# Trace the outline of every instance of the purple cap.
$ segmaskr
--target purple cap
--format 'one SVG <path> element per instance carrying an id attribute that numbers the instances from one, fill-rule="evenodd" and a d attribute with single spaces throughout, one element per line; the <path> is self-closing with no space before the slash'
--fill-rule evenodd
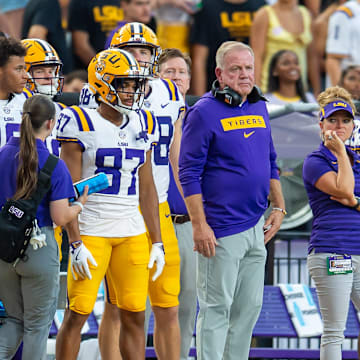
<path id="1" fill-rule="evenodd" d="M 347 111 L 351 116 L 353 119 L 354 117 L 354 113 L 352 107 L 346 102 L 342 100 L 338 100 L 340 101 L 334 101 L 328 104 L 323 108 L 321 108 L 320 113 L 320 118 L 321 122 L 324 118 L 327 118 L 336 111 L 343 110 Z"/>

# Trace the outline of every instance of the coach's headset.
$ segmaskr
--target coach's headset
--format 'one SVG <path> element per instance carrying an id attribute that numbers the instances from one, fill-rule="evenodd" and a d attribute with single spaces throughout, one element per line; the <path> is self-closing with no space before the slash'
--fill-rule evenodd
<path id="1" fill-rule="evenodd" d="M 218 79 L 213 82 L 211 91 L 214 97 L 230 106 L 235 107 L 239 106 L 242 102 L 242 96 L 234 90 L 228 86 L 226 86 L 221 91 L 220 86 Z M 253 89 L 247 97 L 247 99 L 250 103 L 254 103 L 260 100 L 267 101 L 267 100 L 263 95 L 260 89 L 255 85 L 254 85 Z"/>

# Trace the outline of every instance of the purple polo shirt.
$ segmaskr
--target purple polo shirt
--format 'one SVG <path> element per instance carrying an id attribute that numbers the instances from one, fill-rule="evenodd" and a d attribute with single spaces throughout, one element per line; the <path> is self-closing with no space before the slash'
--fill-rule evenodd
<path id="1" fill-rule="evenodd" d="M 65 164 L 62 160 L 59 160 L 51 176 L 51 187 L 39 206 L 36 217 L 40 227 L 48 226 L 52 226 L 53 224 L 50 214 L 49 205 L 50 201 L 52 201 L 69 198 L 75 196 L 71 176 Z M 3 146 L 0 150 L 0 168 L 3 169 L 2 175 L 0 178 L 0 206 L 3 206 L 7 199 L 10 199 L 14 194 L 16 190 L 16 175 L 18 164 L 18 160 L 17 155 L 19 151 L 19 138 L 11 137 L 6 145 Z M 36 141 L 38 154 L 39 170 L 43 167 L 49 155 L 49 151 L 46 147 L 45 143 L 38 139 Z"/>
<path id="2" fill-rule="evenodd" d="M 202 194 L 207 222 L 213 230 L 217 238 L 231 235 L 248 230 L 256 224 L 267 208 L 270 183 L 270 178 L 279 179 L 278 170 L 276 163 L 276 155 L 272 141 L 270 124 L 265 102 L 261 100 L 254 102 L 245 101 L 241 106 L 232 107 L 217 99 L 209 92 L 202 97 L 185 115 L 179 162 L 179 176 L 185 197 L 195 194 Z"/>
<path id="3" fill-rule="evenodd" d="M 360 212 L 343 205 L 336 201 L 330 199 L 330 195 L 318 190 L 315 186 L 316 181 L 323 175 L 330 171 L 338 172 L 337 158 L 321 143 L 319 149 L 308 155 L 304 162 L 303 169 L 303 177 L 305 188 L 307 192 L 311 209 L 314 217 L 308 250 L 309 254 L 314 248 L 316 253 L 327 252 L 341 254 L 347 254 L 360 255 Z M 360 157 L 354 152 L 347 148 L 347 153 L 353 157 L 354 161 L 353 169 L 355 180 L 355 188 L 354 192 L 356 196 L 360 196 Z"/>

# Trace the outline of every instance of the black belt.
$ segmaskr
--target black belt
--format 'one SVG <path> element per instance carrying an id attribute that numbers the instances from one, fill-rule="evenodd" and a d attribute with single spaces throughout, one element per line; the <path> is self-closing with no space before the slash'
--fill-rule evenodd
<path id="1" fill-rule="evenodd" d="M 186 222 L 190 221 L 190 219 L 189 215 L 171 215 L 171 216 L 173 223 L 180 224 L 186 223 Z"/>

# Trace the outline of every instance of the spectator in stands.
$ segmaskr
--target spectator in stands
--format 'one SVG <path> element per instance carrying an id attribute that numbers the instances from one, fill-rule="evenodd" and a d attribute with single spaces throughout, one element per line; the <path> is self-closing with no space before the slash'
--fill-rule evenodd
<path id="1" fill-rule="evenodd" d="M 326 45 L 328 30 L 328 24 L 330 16 L 335 12 L 340 5 L 348 0 L 330 0 L 326 2 L 329 3 L 319 15 L 314 19 L 313 34 L 314 48 L 316 53 L 313 53 L 312 56 L 318 56 L 318 70 L 321 75 L 321 83 L 325 85 L 325 63 Z"/>
<path id="2" fill-rule="evenodd" d="M 268 76 L 268 88 L 269 92 L 264 96 L 269 100 L 270 104 L 281 104 L 303 102 L 317 102 L 311 92 L 305 93 L 301 76 L 301 71 L 297 54 L 290 50 L 281 50 L 274 54 L 270 62 Z"/>
<path id="3" fill-rule="evenodd" d="M 348 1 L 337 9 L 330 17 L 328 28 L 328 34 L 326 48 L 326 71 L 329 78 L 329 85 L 337 85 L 339 82 L 342 70 L 349 65 L 360 65 L 360 50 L 358 45 L 358 41 L 360 37 L 360 0 L 355 1 Z"/>
<path id="4" fill-rule="evenodd" d="M 152 5 L 150 0 L 121 0 L 121 5 L 123 12 L 123 18 L 117 25 L 110 33 L 107 37 L 104 45 L 104 49 L 110 48 L 110 44 L 115 33 L 124 25 L 129 22 L 137 22 L 141 23 L 146 24 L 156 33 L 156 25 L 154 19 L 152 16 Z"/>
<path id="5" fill-rule="evenodd" d="M 192 59 L 192 70 L 191 93 L 195 95 L 202 96 L 205 92 L 210 90 L 212 84 L 215 79 L 215 55 L 218 48 L 222 43 L 229 40 L 240 41 L 247 44 L 249 41 L 251 24 L 254 14 L 261 6 L 265 5 L 265 0 L 204 0 L 202 9 L 194 15 L 194 22 L 190 32 L 191 55 Z"/>
<path id="6" fill-rule="evenodd" d="M 317 99 L 321 109 L 319 114 L 321 135 L 322 142 L 318 150 L 313 152 L 305 159 L 303 167 L 303 177 L 310 204 L 314 217 L 308 249 L 308 269 L 316 287 L 324 328 L 323 334 L 321 338 L 320 360 L 342 360 L 341 346 L 344 338 L 343 334 L 347 318 L 350 297 L 358 311 L 360 307 L 360 244 L 358 240 L 360 236 L 360 226 L 354 225 L 359 223 L 360 200 L 360 157 L 354 152 L 345 146 L 344 142 L 351 137 L 354 127 L 354 106 L 350 94 L 345 90 L 337 86 L 329 88 L 320 94 Z M 331 266 L 331 261 L 335 261 L 335 266 Z"/>
<path id="7" fill-rule="evenodd" d="M 75 56 L 74 64 L 74 68 L 86 68 L 93 57 L 100 51 L 104 49 L 105 41 L 110 31 L 114 29 L 118 23 L 123 19 L 123 15 L 119 0 L 71 0 L 68 11 L 69 21 L 68 26 L 68 30 L 72 32 L 72 45 Z"/>
<path id="8" fill-rule="evenodd" d="M 313 93 L 320 93 L 320 78 L 318 72 L 313 72 L 312 62 L 318 58 L 311 56 L 311 49 L 312 35 L 311 30 L 312 22 L 310 12 L 303 6 L 297 5 L 297 0 L 279 0 L 274 4 L 265 6 L 256 13 L 251 29 L 250 42 L 255 54 L 255 83 L 261 87 L 263 92 L 268 92 L 268 72 L 270 60 L 277 51 L 284 49 L 293 50 L 298 56 L 301 70 L 301 74 L 305 89 L 307 89 L 308 70 Z"/>
<path id="9" fill-rule="evenodd" d="M 64 79 L 64 83 L 63 92 L 75 92 L 80 93 L 80 92 L 84 85 L 87 81 L 87 74 L 86 70 L 81 69 L 79 70 L 75 70 L 66 75 Z"/>
<path id="10" fill-rule="evenodd" d="M 57 164 L 51 177 L 51 187 L 40 204 L 36 216 L 39 229 L 46 239 L 31 240 L 26 252 L 27 260 L 16 263 L 10 263 L 0 260 L 0 297 L 8 315 L 5 323 L 0 326 L 0 359 L 11 359 L 22 340 L 23 344 L 22 359 L 42 359 L 46 351 L 46 347 L 50 326 L 56 310 L 56 301 L 58 293 L 59 257 L 57 244 L 54 238 L 53 222 L 60 226 L 64 225 L 78 216 L 87 198 L 87 189 L 73 206 L 69 206 L 68 198 L 75 196 L 72 181 L 64 162 L 60 160 Z M 1 206 L 10 198 L 16 199 L 29 198 L 36 187 L 39 168 L 43 167 L 50 153 L 43 142 L 51 132 L 55 124 L 55 105 L 43 95 L 35 95 L 27 99 L 24 104 L 20 134 L 20 138 L 11 137 L 8 143 L 0 151 L 0 165 L 2 169 L 0 201 Z"/>
<path id="11" fill-rule="evenodd" d="M 341 77 L 340 76 L 339 86 L 343 87 L 344 88 L 349 92 L 352 97 L 353 100 L 360 100 L 360 65 L 351 65 L 346 68 L 342 70 Z"/>
<path id="12" fill-rule="evenodd" d="M 271 134 L 269 119 L 264 99 L 254 85 L 254 56 L 251 48 L 243 43 L 229 41 L 221 45 L 216 54 L 216 72 L 217 80 L 213 85 L 212 92 L 206 94 L 188 111 L 184 121 L 179 163 L 179 176 L 193 228 L 194 250 L 198 252 L 197 290 L 200 308 L 197 325 L 197 354 L 199 359 L 232 359 L 247 360 L 253 328 L 260 312 L 262 303 L 266 252 L 265 245 L 277 232 L 286 213 Z M 268 205 L 268 194 L 271 201 L 272 211 L 265 222 L 263 215 Z"/>
<path id="13" fill-rule="evenodd" d="M 21 31 L 23 19 L 24 11 L 26 5 L 29 0 L 11 0 L 13 1 L 5 0 L 0 0 L 0 30 L 17 39 L 21 39 Z"/>
<path id="14" fill-rule="evenodd" d="M 71 70 L 71 57 L 66 42 L 64 29 L 62 27 L 61 8 L 58 0 L 30 0 L 25 9 L 22 31 L 22 38 L 33 38 L 45 40 L 51 44 L 55 49 L 63 63 L 63 72 L 66 73 Z"/>
<path id="15" fill-rule="evenodd" d="M 156 6 L 155 13 L 157 28 L 157 35 L 160 45 L 163 49 L 168 48 L 177 48 L 185 54 L 190 54 L 189 41 L 190 28 L 192 20 L 192 15 L 201 9 L 203 4 L 202 0 L 158 0 Z"/>
<path id="16" fill-rule="evenodd" d="M 170 182 L 168 192 L 168 200 L 178 243 L 181 262 L 180 271 L 179 318 L 181 337 L 181 360 L 187 360 L 193 335 L 195 324 L 197 304 L 196 289 L 196 281 L 194 275 L 196 272 L 196 255 L 193 249 L 193 242 L 191 221 L 186 208 L 183 197 L 180 193 L 181 189 L 178 178 L 178 161 L 183 121 L 181 119 L 175 123 L 174 139 L 171 145 L 170 158 L 171 165 L 170 170 Z M 191 59 L 176 48 L 172 48 L 163 50 L 158 60 L 160 77 L 172 80 L 176 83 L 184 99 L 190 85 L 191 71 Z"/>

